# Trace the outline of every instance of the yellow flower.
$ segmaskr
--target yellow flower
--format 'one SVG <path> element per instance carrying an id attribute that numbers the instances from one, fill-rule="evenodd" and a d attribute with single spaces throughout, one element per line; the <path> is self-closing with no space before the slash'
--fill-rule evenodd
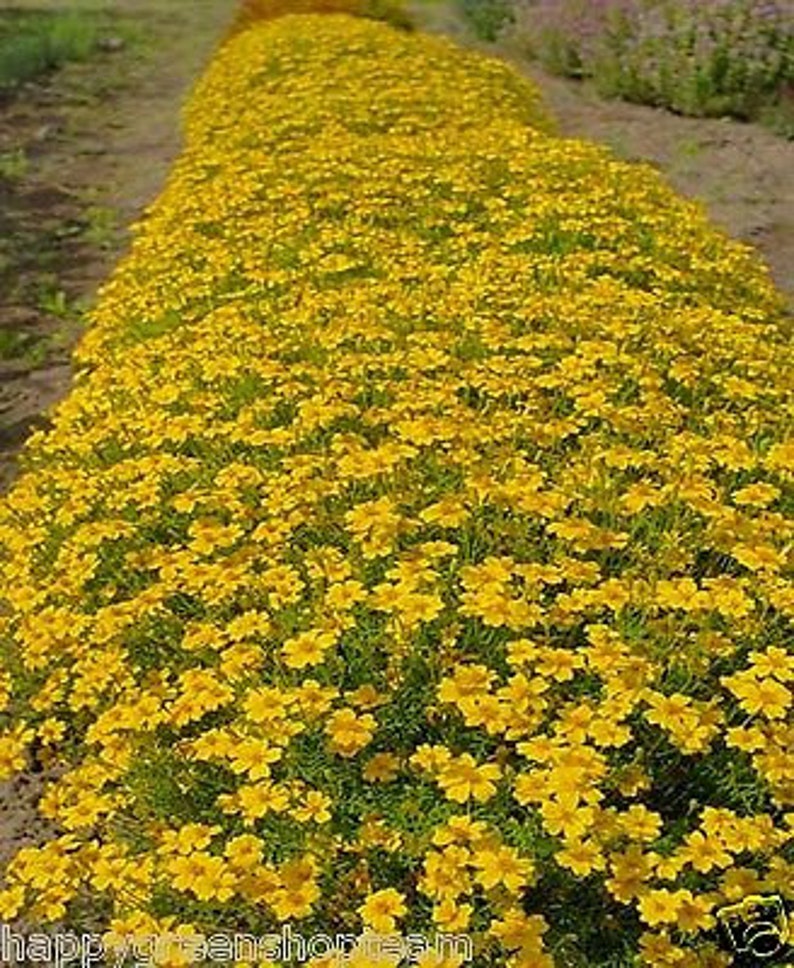
<path id="1" fill-rule="evenodd" d="M 591 828 L 595 818 L 595 809 L 590 806 L 580 806 L 578 795 L 564 795 L 556 799 L 546 800 L 541 806 L 540 810 L 544 826 L 551 835 L 562 835 L 567 839 L 574 840 L 582 838 Z"/>
<path id="2" fill-rule="evenodd" d="M 314 902 L 321 896 L 321 889 L 311 881 L 303 884 L 276 889 L 268 901 L 279 921 L 287 921 L 294 918 L 302 918 L 310 916 Z"/>
<path id="3" fill-rule="evenodd" d="M 330 749 L 343 757 L 352 757 L 368 744 L 374 734 L 377 724 L 373 716 L 369 714 L 364 714 L 357 716 L 354 710 L 348 708 L 336 711 L 329 719 L 325 731 L 331 737 Z"/>
<path id="4" fill-rule="evenodd" d="M 474 820 L 466 815 L 454 815 L 448 818 L 444 825 L 436 829 L 433 835 L 432 841 L 435 845 L 443 847 L 450 844 L 459 843 L 463 844 L 475 842 L 483 838 L 487 830 L 486 824 L 481 821 Z"/>
<path id="5" fill-rule="evenodd" d="M 784 717 L 792 702 L 792 694 L 786 686 L 770 678 L 756 679 L 752 671 L 746 671 L 732 675 L 720 677 L 720 682 L 739 699 L 739 704 L 744 711 L 752 715 L 760 713 L 770 719 L 780 719 Z"/>
<path id="6" fill-rule="evenodd" d="M 622 830 L 631 838 L 646 841 L 652 841 L 658 837 L 663 825 L 662 817 L 657 813 L 648 810 L 644 805 L 634 804 L 618 818 Z"/>
<path id="7" fill-rule="evenodd" d="M 464 665 L 457 668 L 453 676 L 442 679 L 437 691 L 437 695 L 440 702 L 449 703 L 458 703 L 461 699 L 486 694 L 495 676 L 493 671 L 482 665 Z"/>
<path id="8" fill-rule="evenodd" d="M 643 962 L 651 968 L 674 968 L 678 966 L 684 967 L 688 956 L 686 951 L 674 945 L 666 933 L 654 934 L 646 932 L 641 935 L 640 940 L 641 955 Z"/>
<path id="9" fill-rule="evenodd" d="M 169 861 L 167 869 L 173 876 L 172 884 L 177 890 L 190 891 L 201 900 L 216 899 L 223 902 L 234 896 L 236 884 L 236 874 L 227 867 L 223 859 L 200 852 L 194 852 L 187 856 L 176 856 Z"/>
<path id="10" fill-rule="evenodd" d="M 738 561 L 752 571 L 768 571 L 777 572 L 785 565 L 786 557 L 784 553 L 775 549 L 772 545 L 765 544 L 749 545 L 745 543 L 736 543 L 731 550 L 731 555 Z"/>
<path id="11" fill-rule="evenodd" d="M 437 898 L 450 897 L 456 898 L 469 889 L 470 880 L 467 868 L 470 858 L 469 851 L 462 847 L 448 846 L 444 851 L 432 851 L 426 856 L 424 874 L 418 885 L 423 892 Z"/>
<path id="12" fill-rule="evenodd" d="M 422 744 L 417 749 L 410 757 L 410 763 L 417 768 L 435 772 L 444 770 L 453 760 L 452 755 L 446 747 L 442 746 L 431 746 L 428 744 Z"/>
<path id="13" fill-rule="evenodd" d="M 730 866 L 733 860 L 731 854 L 727 852 L 719 841 L 705 836 L 699 831 L 694 831 L 685 838 L 684 845 L 676 850 L 676 856 L 681 860 L 690 864 L 696 870 L 705 874 L 715 868 Z"/>
<path id="14" fill-rule="evenodd" d="M 470 919 L 474 909 L 470 904 L 462 904 L 450 897 L 445 897 L 436 903 L 433 908 L 432 917 L 435 924 L 445 933 L 461 933 L 466 931 L 469 926 Z"/>
<path id="15" fill-rule="evenodd" d="M 685 890 L 671 891 L 662 889 L 658 890 L 650 890 L 638 900 L 638 908 L 641 919 L 647 924 L 653 927 L 661 923 L 675 924 L 685 900 L 692 900 L 691 892 Z"/>
<path id="16" fill-rule="evenodd" d="M 260 862 L 263 850 L 263 843 L 257 836 L 245 834 L 236 837 L 228 841 L 224 850 L 224 855 L 228 860 L 232 868 L 238 871 L 245 871 L 255 869 Z"/>
<path id="17" fill-rule="evenodd" d="M 476 878 L 487 890 L 501 883 L 512 893 L 517 893 L 526 885 L 534 870 L 533 862 L 527 858 L 521 858 L 516 849 L 506 846 L 489 849 L 477 849 L 473 851 L 471 863 L 477 870 Z"/>
<path id="18" fill-rule="evenodd" d="M 578 876 L 586 876 L 595 870 L 603 870 L 606 865 L 606 861 L 597 843 L 588 838 L 566 841 L 564 847 L 555 853 L 554 858 L 560 865 L 572 871 Z"/>
<path id="19" fill-rule="evenodd" d="M 470 754 L 466 753 L 451 760 L 441 771 L 437 780 L 448 798 L 460 803 L 473 799 L 483 802 L 491 798 L 496 792 L 495 782 L 502 774 L 497 764 L 486 764 L 479 766 Z"/>
<path id="20" fill-rule="evenodd" d="M 679 907 L 677 915 L 677 926 L 681 931 L 689 933 L 710 930 L 716 923 L 715 919 L 710 913 L 715 905 L 713 899 L 702 895 L 693 898 L 689 892 L 685 892 L 685 896 Z"/>
<path id="21" fill-rule="evenodd" d="M 331 798 L 319 791 L 313 790 L 306 794 L 301 804 L 290 811 L 291 815 L 301 822 L 315 821 L 317 823 L 327 823 L 331 818 L 330 808 L 332 804 Z"/>
<path id="22" fill-rule="evenodd" d="M 370 894 L 365 901 L 357 910 L 366 926 L 381 934 L 388 934 L 394 931 L 396 919 L 402 917 L 407 911 L 403 895 L 391 887 Z"/>
<path id="23" fill-rule="evenodd" d="M 363 772 L 364 779 L 370 782 L 388 782 L 393 779 L 399 771 L 399 758 L 393 754 L 387 753 L 379 753 L 372 757 L 365 766 Z"/>
<path id="24" fill-rule="evenodd" d="M 14 730 L 0 736 L 0 780 L 8 778 L 25 768 L 27 747 L 34 735 L 34 730 L 19 727 Z"/>
<path id="25" fill-rule="evenodd" d="M 268 781 L 245 785 L 237 791 L 235 800 L 236 808 L 244 816 L 246 825 L 251 825 L 254 821 L 263 817 L 270 811 L 279 813 L 288 809 L 289 803 L 289 794 L 285 789 Z"/>

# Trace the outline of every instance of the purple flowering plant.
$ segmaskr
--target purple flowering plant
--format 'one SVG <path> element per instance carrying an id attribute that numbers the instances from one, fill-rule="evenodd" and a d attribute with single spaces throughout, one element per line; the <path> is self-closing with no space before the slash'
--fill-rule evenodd
<path id="1" fill-rule="evenodd" d="M 512 35 L 550 70 L 569 76 L 592 77 L 602 94 L 665 106 L 681 113 L 697 115 L 732 114 L 739 117 L 750 117 L 791 87 L 794 77 L 794 0 L 514 0 L 517 7 Z"/>

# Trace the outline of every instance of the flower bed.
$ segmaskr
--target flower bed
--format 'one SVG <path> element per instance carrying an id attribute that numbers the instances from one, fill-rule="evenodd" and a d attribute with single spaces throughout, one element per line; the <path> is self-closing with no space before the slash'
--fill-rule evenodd
<path id="1" fill-rule="evenodd" d="M 698 205 L 678 199 L 652 168 L 617 162 L 605 148 L 556 137 L 531 85 L 506 66 L 443 41 L 340 15 L 281 17 L 243 32 L 219 50 L 185 109 L 186 146 L 162 194 L 137 227 L 134 246 L 105 286 L 77 354 L 75 388 L 24 450 L 24 472 L 1 505 L 3 689 L 2 773 L 10 775 L 36 760 L 60 772 L 39 807 L 63 834 L 12 859 L 0 897 L 0 917 L 74 926 L 99 921 L 115 934 L 236 931 L 263 936 L 290 922 L 303 933 L 468 933 L 480 966 L 727 964 L 712 933 L 719 907 L 756 891 L 792 896 L 792 478 L 790 321 L 757 256 L 710 226 Z"/>

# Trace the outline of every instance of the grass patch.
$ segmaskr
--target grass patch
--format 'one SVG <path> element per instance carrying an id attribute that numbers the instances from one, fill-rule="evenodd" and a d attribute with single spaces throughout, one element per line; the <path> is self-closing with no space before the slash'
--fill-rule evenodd
<path id="1" fill-rule="evenodd" d="M 98 29 L 96 22 L 87 15 L 75 12 L 64 13 L 30 12 L 14 9 L 0 12 L 0 88 L 12 88 L 72 61 L 85 60 L 96 48 Z"/>
<path id="2" fill-rule="evenodd" d="M 462 13 L 479 39 L 489 42 L 495 42 L 507 25 L 513 22 L 513 8 L 509 0 L 456 0 Z"/>

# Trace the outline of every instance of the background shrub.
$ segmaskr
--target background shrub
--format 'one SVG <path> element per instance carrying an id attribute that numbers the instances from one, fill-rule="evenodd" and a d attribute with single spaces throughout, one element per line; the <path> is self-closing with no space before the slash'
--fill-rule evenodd
<path id="1" fill-rule="evenodd" d="M 561 74 L 592 77 L 603 94 L 664 106 L 688 115 L 733 115 L 743 118 L 755 117 L 764 105 L 777 102 L 794 77 L 794 32 L 791 25 L 794 6 L 789 0 L 517 0 L 514 33 L 546 67 Z"/>
<path id="2" fill-rule="evenodd" d="M 482 39 L 491 42 L 496 41 L 504 28 L 513 21 L 513 7 L 510 0 L 458 0 L 460 8 L 478 36 Z"/>

